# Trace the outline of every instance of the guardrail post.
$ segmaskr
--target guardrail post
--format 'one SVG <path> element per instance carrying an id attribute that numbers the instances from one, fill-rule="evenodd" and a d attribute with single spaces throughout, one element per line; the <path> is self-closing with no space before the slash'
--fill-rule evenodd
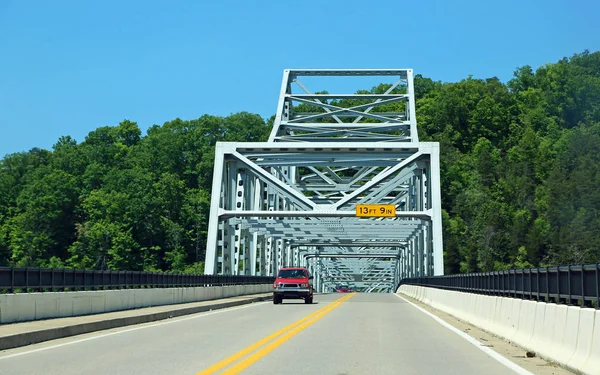
<path id="1" fill-rule="evenodd" d="M 586 278 L 585 267 L 582 263 L 580 271 L 581 273 L 581 301 L 582 307 L 591 307 L 591 300 L 586 299 L 587 293 L 586 294 L 585 282 Z"/>
<path id="2" fill-rule="evenodd" d="M 513 298 L 517 298 L 517 283 L 516 285 L 517 275 L 515 270 L 513 273 L 512 271 L 513 277 L 513 281 L 512 288 Z"/>
<path id="3" fill-rule="evenodd" d="M 525 299 L 525 271 L 523 270 L 521 270 L 521 299 Z"/>
<path id="4" fill-rule="evenodd" d="M 536 270 L 536 301 L 539 302 L 540 300 L 540 282 L 539 277 L 540 273 L 540 269 L 539 266 Z"/>
<path id="5" fill-rule="evenodd" d="M 528 289 L 529 294 L 527 295 L 527 299 L 529 300 L 533 299 L 533 294 L 531 289 L 532 283 L 531 278 L 531 268 L 528 268 L 527 271 L 527 281 L 529 281 L 529 291 Z"/>
<path id="6" fill-rule="evenodd" d="M 556 267 L 556 271 L 557 277 L 556 276 L 557 284 L 557 296 L 555 299 L 555 303 L 559 304 L 563 303 L 563 299 L 561 297 L 560 278 L 560 271 L 559 267 Z"/>
<path id="7" fill-rule="evenodd" d="M 549 303 L 550 301 L 550 282 L 549 271 L 549 267 L 546 267 L 546 300 L 545 302 Z"/>
<path id="8" fill-rule="evenodd" d="M 503 271 L 498 271 L 497 274 L 496 292 L 496 296 L 501 296 L 502 287 L 503 281 Z"/>
<path id="9" fill-rule="evenodd" d="M 595 273 L 596 277 L 596 309 L 600 309 L 600 263 L 596 263 Z"/>
<path id="10" fill-rule="evenodd" d="M 573 305 L 572 290 L 572 276 L 571 265 L 569 265 L 568 268 L 568 277 L 567 282 L 568 288 L 568 305 Z"/>

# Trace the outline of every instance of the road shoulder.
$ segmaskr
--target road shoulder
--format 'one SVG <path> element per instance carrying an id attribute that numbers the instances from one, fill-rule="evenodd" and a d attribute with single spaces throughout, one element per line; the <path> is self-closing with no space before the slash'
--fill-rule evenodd
<path id="1" fill-rule="evenodd" d="M 397 293 L 399 296 L 441 319 L 445 322 L 470 336 L 485 346 L 526 370 L 536 375 L 571 375 L 575 374 L 561 367 L 556 363 L 547 361 L 539 357 L 527 357 L 527 350 L 512 343 L 501 337 L 492 334 L 482 329 L 442 311 L 436 309 L 404 294 Z"/>

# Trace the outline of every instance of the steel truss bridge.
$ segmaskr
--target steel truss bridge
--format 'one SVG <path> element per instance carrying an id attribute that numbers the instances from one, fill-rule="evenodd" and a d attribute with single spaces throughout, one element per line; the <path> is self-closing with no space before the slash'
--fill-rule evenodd
<path id="1" fill-rule="evenodd" d="M 268 142 L 217 142 L 205 266 L 205 274 L 260 275 L 271 276 L 284 266 L 307 266 L 315 277 L 315 288 L 321 292 L 328 292 L 340 284 L 364 292 L 390 292 L 402 278 L 443 274 L 442 230 L 438 143 L 418 141 L 412 69 L 364 70 L 285 70 L 275 119 Z M 390 81 L 371 90 L 346 93 L 311 92 L 306 82 L 334 80 L 343 84 L 357 78 Z M 395 205 L 395 217 L 358 217 L 356 204 Z"/>

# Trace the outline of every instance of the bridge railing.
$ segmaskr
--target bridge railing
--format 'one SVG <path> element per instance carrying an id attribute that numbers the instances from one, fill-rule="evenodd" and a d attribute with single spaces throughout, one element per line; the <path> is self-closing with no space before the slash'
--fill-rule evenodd
<path id="1" fill-rule="evenodd" d="M 112 271 L 39 268 L 22 268 L 0 267 L 0 293 L 31 292 L 47 292 L 68 291 L 124 289 L 141 288 L 199 287 L 235 285 L 270 284 L 274 282 L 274 277 L 256 276 L 209 275 L 198 275 L 164 272 Z"/>
<path id="2" fill-rule="evenodd" d="M 483 294 L 534 300 L 552 302 L 562 304 L 578 305 L 590 307 L 593 303 L 596 308 L 600 308 L 600 264 L 590 264 L 586 265 L 574 265 L 526 269 L 518 269 L 480 273 L 409 278 L 401 280 L 398 286 L 405 285 L 414 285 Z"/>

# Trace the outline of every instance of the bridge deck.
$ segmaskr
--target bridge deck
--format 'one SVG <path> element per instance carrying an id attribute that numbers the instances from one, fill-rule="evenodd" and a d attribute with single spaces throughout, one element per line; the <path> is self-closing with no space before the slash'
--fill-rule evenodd
<path id="1" fill-rule="evenodd" d="M 306 305 L 299 301 L 288 301 L 276 306 L 269 302 L 216 311 L 123 329 L 119 329 L 54 341 L 0 353 L 0 373 L 17 374 L 177 374 L 196 374 L 253 345 L 257 346 L 254 353 L 237 360 L 243 374 L 463 374 L 479 373 L 492 374 L 509 374 L 510 370 L 406 302 L 392 294 L 327 294 L 316 296 L 314 305 Z M 308 325 L 293 327 L 264 346 L 256 345 L 264 338 L 300 321 L 320 309 L 323 314 L 301 322 Z M 346 301 L 337 304 L 333 301 L 348 297 Z M 221 371 L 205 373 L 234 373 Z"/>

